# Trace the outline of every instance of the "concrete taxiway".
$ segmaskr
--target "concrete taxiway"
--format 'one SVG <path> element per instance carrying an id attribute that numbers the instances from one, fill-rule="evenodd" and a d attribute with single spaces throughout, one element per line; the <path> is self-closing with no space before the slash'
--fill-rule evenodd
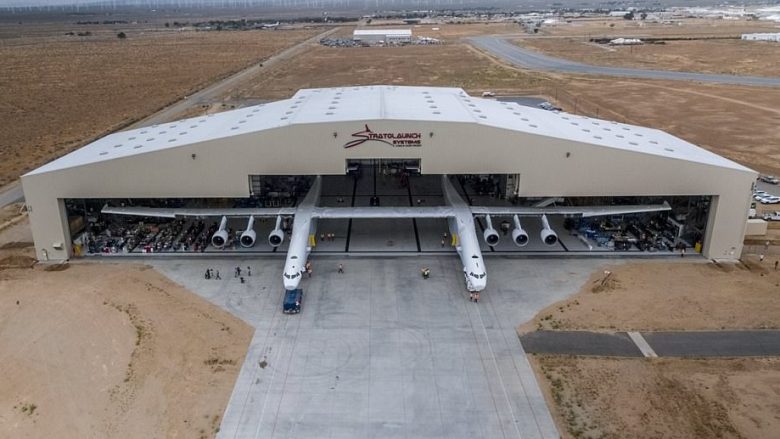
<path id="1" fill-rule="evenodd" d="M 743 76 L 655 70 L 601 66 L 585 64 L 554 57 L 521 47 L 504 37 L 492 36 L 479 36 L 466 39 L 476 47 L 486 51 L 513 65 L 527 69 L 553 71 L 568 73 L 602 75 L 611 76 L 666 80 L 683 80 L 713 83 L 758 86 L 780 86 L 780 78 L 768 77 Z"/>
<path id="2" fill-rule="evenodd" d="M 604 261 L 592 259 L 537 260 L 494 257 L 489 260 L 489 284 L 478 305 L 469 301 L 455 255 L 391 258 L 313 256 L 313 277 L 302 282 L 305 293 L 301 315 L 282 314 L 281 260 L 257 259 L 161 259 L 149 261 L 166 275 L 254 326 L 256 331 L 220 427 L 218 438 L 354 438 L 358 437 L 455 438 L 556 438 L 560 437 L 515 331 L 517 325 L 532 318 L 539 310 L 576 292 L 592 271 Z M 231 275 L 236 265 L 252 267 L 252 275 L 244 285 Z M 221 271 L 224 280 L 204 280 L 203 273 L 208 266 Z M 424 281 L 419 274 L 423 265 L 432 268 L 432 277 Z M 346 274 L 337 273 L 337 264 L 344 263 Z"/>

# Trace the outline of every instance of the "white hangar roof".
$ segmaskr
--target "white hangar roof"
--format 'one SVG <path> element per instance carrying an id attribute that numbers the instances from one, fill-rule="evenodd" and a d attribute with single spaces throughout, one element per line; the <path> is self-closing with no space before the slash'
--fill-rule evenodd
<path id="1" fill-rule="evenodd" d="M 377 120 L 399 120 L 477 124 L 507 130 L 675 159 L 746 171 L 750 170 L 734 162 L 659 130 L 523 106 L 513 103 L 472 97 L 459 88 L 392 86 L 371 86 L 313 89 L 302 89 L 289 99 L 203 116 L 111 134 L 32 171 L 26 175 L 44 173 L 104 161 L 142 154 L 271 129 L 298 125 Z"/>
<path id="2" fill-rule="evenodd" d="M 412 31 L 409 29 L 370 29 L 366 30 L 353 30 L 353 36 L 382 36 L 387 35 L 391 36 L 408 37 L 412 37 Z"/>

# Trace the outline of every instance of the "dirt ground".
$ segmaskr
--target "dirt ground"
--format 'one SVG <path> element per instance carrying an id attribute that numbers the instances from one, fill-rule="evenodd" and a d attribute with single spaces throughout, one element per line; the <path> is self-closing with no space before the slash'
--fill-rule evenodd
<path id="1" fill-rule="evenodd" d="M 135 29 L 126 31 L 127 40 L 118 39 L 114 28 L 41 25 L 45 32 L 19 30 L 15 24 L 3 24 L 0 37 L 0 121 L 0 186 L 10 182 L 20 175 L 70 151 L 89 141 L 144 117 L 202 87 L 318 33 L 318 29 L 306 29 L 271 31 L 217 32 L 169 31 L 154 29 Z M 94 34 L 88 37 L 66 36 L 65 31 L 88 31 Z"/>
<path id="2" fill-rule="evenodd" d="M 3 378 L 0 382 L 0 437 L 27 438 L 143 437 L 208 438 L 215 436 L 253 331 L 248 325 L 183 289 L 152 269 L 141 265 L 78 264 L 55 269 L 0 269 L 0 362 L 3 366 Z"/>
<path id="3" fill-rule="evenodd" d="M 743 263 L 675 262 L 651 261 L 611 265 L 595 272 L 583 286 L 579 293 L 540 312 L 534 320 L 522 327 L 523 331 L 541 329 L 622 331 L 627 330 L 699 330 L 780 328 L 780 271 L 774 271 L 774 257 L 767 257 L 762 264 L 752 257 Z M 605 283 L 605 269 L 611 273 Z"/>
<path id="4" fill-rule="evenodd" d="M 780 123 L 780 88 L 771 88 L 707 84 L 679 81 L 658 81 L 559 75 L 555 86 L 546 90 L 545 94 L 567 111 L 580 114 L 660 129 L 763 173 L 780 174 L 780 146 L 777 142 L 778 134 L 777 128 Z"/>
<path id="5" fill-rule="evenodd" d="M 522 90 L 537 89 L 547 81 L 534 73 L 527 73 L 491 62 L 486 56 L 464 43 L 453 43 L 441 45 L 393 47 L 338 48 L 319 46 L 285 64 L 274 67 L 270 72 L 249 82 L 238 94 L 242 98 L 280 99 L 289 97 L 302 88 L 384 84 L 397 85 L 423 85 L 461 87 L 478 96 L 483 91 Z"/>
<path id="6" fill-rule="evenodd" d="M 601 18 L 574 19 L 569 23 L 541 27 L 540 35 L 557 36 L 603 37 L 611 36 L 618 37 L 669 36 L 735 36 L 744 33 L 777 32 L 776 23 L 769 21 L 730 20 L 699 18 L 688 18 L 674 19 L 667 23 L 660 22 L 654 23 L 648 20 L 627 20 L 620 18 Z"/>
<path id="7" fill-rule="evenodd" d="M 780 76 L 780 45 L 770 42 L 761 42 L 736 40 L 713 40 L 669 41 L 664 44 L 649 44 L 634 46 L 608 46 L 588 42 L 588 38 L 549 38 L 535 39 L 527 38 L 516 41 L 522 46 L 555 56 L 589 64 L 650 69 L 758 76 Z"/>
<path id="8" fill-rule="evenodd" d="M 780 428 L 780 358 L 764 358 L 701 360 L 679 359 L 616 359 L 531 355 L 531 363 L 540 380 L 546 398 L 564 438 L 644 439 L 656 438 L 723 439 L 775 439 Z"/>

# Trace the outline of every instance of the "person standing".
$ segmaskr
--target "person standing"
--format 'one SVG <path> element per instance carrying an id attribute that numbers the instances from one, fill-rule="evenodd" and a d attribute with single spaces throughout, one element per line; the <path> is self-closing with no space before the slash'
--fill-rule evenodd
<path id="1" fill-rule="evenodd" d="M 217 280 L 221 280 L 220 274 L 218 269 L 217 271 L 216 269 L 216 274 L 215 279 Z"/>
<path id="2" fill-rule="evenodd" d="M 341 263 L 339 263 L 338 266 L 338 273 L 343 274 L 344 274 L 343 264 Z"/>
<path id="3" fill-rule="evenodd" d="M 248 277 L 251 277 L 251 267 L 249 266 L 247 266 L 247 271 Z"/>

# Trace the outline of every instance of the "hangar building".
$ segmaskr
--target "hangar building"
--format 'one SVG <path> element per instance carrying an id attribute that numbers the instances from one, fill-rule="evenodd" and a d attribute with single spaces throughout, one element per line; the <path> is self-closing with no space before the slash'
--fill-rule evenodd
<path id="1" fill-rule="evenodd" d="M 382 198 L 376 191 L 377 182 L 399 175 L 417 182 L 436 175 L 458 180 L 465 196 L 482 197 L 485 203 L 538 206 L 553 203 L 571 205 L 669 202 L 673 210 L 662 217 L 636 219 L 608 218 L 599 222 L 577 222 L 565 217 L 550 221 L 561 235 L 582 241 L 581 252 L 609 248 L 654 251 L 674 244 L 697 248 L 708 258 L 739 258 L 756 172 L 662 131 L 576 115 L 521 106 L 515 103 L 471 97 L 460 88 L 371 86 L 300 90 L 291 99 L 111 134 L 22 176 L 37 256 L 41 260 L 63 260 L 86 251 L 85 229 L 92 251 L 112 252 L 130 242 L 155 252 L 150 240 L 183 233 L 181 223 L 172 232 L 169 225 L 132 222 L 110 230 L 111 217 L 101 213 L 101 206 L 278 206 L 280 202 L 292 205 L 313 176 L 322 176 L 324 199 L 327 185 L 351 188 L 349 173 L 364 171 L 362 182 L 374 181 L 371 203 L 422 203 L 418 195 Z M 329 202 L 355 205 L 356 194 L 334 192 Z M 274 186 L 281 180 L 298 185 L 283 195 Z M 101 233 L 110 237 L 110 244 L 92 242 Z M 191 251 L 189 244 L 176 247 L 177 251 Z"/>
<path id="2" fill-rule="evenodd" d="M 382 43 L 393 44 L 410 43 L 412 39 L 412 31 L 409 29 L 371 29 L 367 30 L 353 30 L 353 40 L 368 44 L 377 44 Z"/>

